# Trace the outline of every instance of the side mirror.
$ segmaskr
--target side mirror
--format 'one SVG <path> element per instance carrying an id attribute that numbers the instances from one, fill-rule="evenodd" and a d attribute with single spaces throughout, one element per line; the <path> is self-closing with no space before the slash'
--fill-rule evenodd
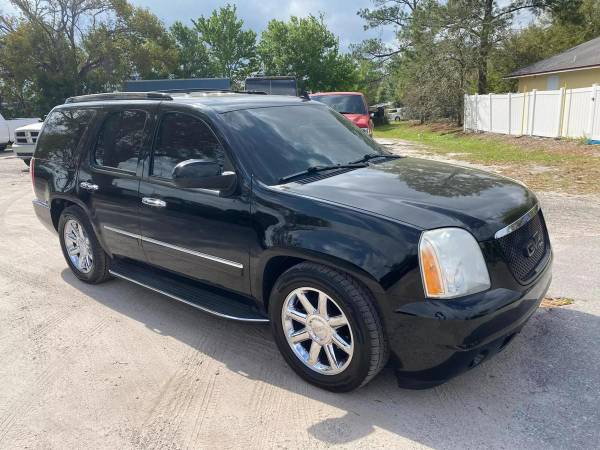
<path id="1" fill-rule="evenodd" d="M 174 167 L 172 177 L 174 182 L 178 187 L 187 188 L 197 188 L 213 190 L 228 190 L 232 189 L 236 181 L 236 174 L 233 172 L 222 172 L 220 166 L 217 162 L 208 160 L 198 160 L 193 159 L 180 162 Z"/>

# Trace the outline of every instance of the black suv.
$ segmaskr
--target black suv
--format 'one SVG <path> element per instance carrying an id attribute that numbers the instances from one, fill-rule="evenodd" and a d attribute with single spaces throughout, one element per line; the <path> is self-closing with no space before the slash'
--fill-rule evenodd
<path id="1" fill-rule="evenodd" d="M 365 384 L 387 364 L 396 369 L 403 387 L 432 387 L 477 364 L 504 348 L 536 310 L 550 283 L 552 253 L 542 212 L 533 193 L 516 181 L 477 170 L 390 154 L 339 114 L 320 103 L 301 98 L 228 93 L 114 94 L 74 97 L 52 110 L 45 122 L 31 165 L 35 213 L 52 231 L 57 231 L 66 261 L 76 276 L 87 283 L 102 283 L 114 275 L 216 315 L 240 321 L 270 322 L 279 349 L 290 366 L 305 380 L 328 390 L 347 391 Z"/>

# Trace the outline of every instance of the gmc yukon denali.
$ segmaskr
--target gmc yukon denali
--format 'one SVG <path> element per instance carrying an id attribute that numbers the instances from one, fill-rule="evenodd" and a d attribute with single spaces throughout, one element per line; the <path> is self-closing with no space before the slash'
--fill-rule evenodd
<path id="1" fill-rule="evenodd" d="M 30 167 L 35 196 L 34 209 L 40 220 L 58 235 L 65 260 L 77 278 L 88 283 L 100 283 L 116 276 L 223 318 L 253 322 L 269 322 L 276 342 L 285 360 L 304 380 L 331 391 L 348 391 L 366 384 L 385 366 L 395 369 L 402 387 L 423 388 L 437 385 L 497 354 L 510 342 L 536 310 L 551 281 L 552 252 L 542 211 L 534 194 L 519 182 L 478 170 L 390 154 L 348 120 L 325 105 L 303 98 L 235 93 L 154 93 L 99 94 L 72 98 L 52 110 L 44 123 Z"/>

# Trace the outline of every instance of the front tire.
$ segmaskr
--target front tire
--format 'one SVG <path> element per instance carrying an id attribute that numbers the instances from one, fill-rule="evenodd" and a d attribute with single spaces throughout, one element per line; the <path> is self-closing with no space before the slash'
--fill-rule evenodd
<path id="1" fill-rule="evenodd" d="M 59 220 L 58 229 L 61 247 L 65 260 L 76 277 L 84 282 L 92 284 L 99 284 L 110 278 L 109 267 L 110 258 L 103 250 L 84 211 L 79 206 L 72 206 L 65 209 L 62 213 Z"/>
<path id="2" fill-rule="evenodd" d="M 366 384 L 385 366 L 388 358 L 388 348 L 382 324 L 371 293 L 363 285 L 347 274 L 315 263 L 303 263 L 289 269 L 278 279 L 273 288 L 269 305 L 270 321 L 277 345 L 285 359 L 295 372 L 308 382 L 324 389 L 336 392 L 350 391 Z"/>

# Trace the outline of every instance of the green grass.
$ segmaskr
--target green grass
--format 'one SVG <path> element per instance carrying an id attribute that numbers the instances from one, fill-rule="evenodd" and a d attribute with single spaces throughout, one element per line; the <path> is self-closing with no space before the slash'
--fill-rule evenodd
<path id="1" fill-rule="evenodd" d="M 585 156 L 567 155 L 538 148 L 523 148 L 523 146 L 513 145 L 501 139 L 485 135 L 471 134 L 465 134 L 459 129 L 444 128 L 440 131 L 436 131 L 427 125 L 421 126 L 403 122 L 385 125 L 376 128 L 374 134 L 378 138 L 395 138 L 420 143 L 437 153 L 457 153 L 458 159 L 467 159 L 475 162 L 488 163 L 526 163 L 552 164 L 563 162 L 585 161 Z"/>

